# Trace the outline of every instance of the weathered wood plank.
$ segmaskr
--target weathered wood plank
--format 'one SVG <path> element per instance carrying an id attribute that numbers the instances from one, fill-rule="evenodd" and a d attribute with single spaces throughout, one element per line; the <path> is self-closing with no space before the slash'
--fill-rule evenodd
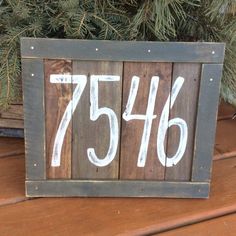
<path id="1" fill-rule="evenodd" d="M 218 112 L 218 116 L 217 120 L 219 121 L 220 120 L 232 119 L 233 116 L 236 112 L 236 107 L 235 107 L 232 105 L 222 100 L 220 102 Z"/>
<path id="2" fill-rule="evenodd" d="M 72 74 L 72 68 L 71 61 L 67 60 L 45 60 L 44 67 L 45 65 L 45 109 L 46 131 L 46 145 L 47 167 L 47 177 L 50 179 L 71 179 L 71 154 L 72 130 L 72 126 L 71 121 L 65 134 L 64 138 L 60 158 L 61 156 L 61 161 L 60 166 L 52 166 L 51 164 L 53 152 L 53 148 L 56 146 L 55 141 L 56 134 L 58 130 L 64 113 L 68 104 L 72 98 L 72 87 L 71 83 L 66 84 L 64 83 L 50 83 L 50 75 L 55 74 Z"/>
<path id="3" fill-rule="evenodd" d="M 17 235 L 20 228 L 20 235 L 31 236 L 33 231 L 35 236 L 41 235 L 48 236 L 54 235 L 63 236 L 65 232 L 69 235 L 77 235 L 78 231 L 82 235 L 96 235 L 100 236 L 109 235 L 147 235 L 168 230 L 188 224 L 190 224 L 227 214 L 236 211 L 236 192 L 235 183 L 236 179 L 235 162 L 235 158 L 214 161 L 211 196 L 208 200 L 190 199 L 158 199 L 150 198 L 146 199 L 138 198 L 112 198 L 108 199 L 100 198 L 69 198 L 67 199 L 63 198 L 39 199 L 11 205 L 0 208 L 1 233 L 4 235 Z"/>
<path id="4" fill-rule="evenodd" d="M 129 61 L 178 62 L 188 62 L 223 63 L 225 43 L 202 43 L 170 42 L 161 42 L 121 41 L 91 40 L 52 39 L 28 38 L 21 38 L 21 53 L 23 58 L 51 58 L 49 59 L 57 58 L 61 59 L 64 58 L 82 60 L 99 60 L 106 61 L 104 60 L 119 61 Z"/>
<path id="5" fill-rule="evenodd" d="M 145 120 L 139 120 L 135 119 L 126 121 L 127 120 L 122 119 L 121 150 L 120 175 L 121 179 L 157 179 L 161 180 L 164 179 L 164 168 L 159 161 L 157 155 L 157 132 L 160 119 L 160 115 L 170 93 L 172 65 L 171 63 L 148 63 L 126 62 L 124 66 L 123 107 L 123 113 L 125 110 L 127 105 L 131 84 L 131 80 L 134 75 L 140 77 L 140 82 L 135 102 L 131 114 L 145 115 L 147 111 L 148 102 L 152 77 L 155 76 L 160 76 L 156 99 L 154 102 L 154 110 L 153 114 L 157 116 L 156 118 L 152 120 L 152 124 L 149 124 L 151 130 L 149 143 L 145 135 L 143 141 L 147 141 L 147 149 L 146 162 L 144 167 L 138 167 L 137 165 L 145 124 Z M 150 119 L 146 122 L 149 123 Z"/>
<path id="6" fill-rule="evenodd" d="M 24 122 L 23 120 L 15 119 L 10 119 L 0 118 L 0 127 L 7 128 L 19 128 L 23 129 L 24 127 Z"/>
<path id="7" fill-rule="evenodd" d="M 185 236 L 189 236 L 189 235 L 193 236 L 206 235 L 206 236 L 217 235 L 234 236 L 236 231 L 236 223 L 235 225 L 236 219 L 236 213 L 232 214 L 213 219 L 194 224 L 189 225 L 163 233 L 154 234 L 157 236 L 179 236 L 177 235 Z"/>
<path id="8" fill-rule="evenodd" d="M 120 76 L 120 81 L 98 81 L 98 108 L 107 107 L 113 110 L 117 116 L 118 126 L 118 133 L 120 128 L 121 104 L 122 82 L 122 74 L 123 64 L 120 62 L 100 62 L 78 61 L 73 61 L 73 72 L 74 76 L 79 74 L 86 75 L 88 79 L 87 84 L 75 111 L 73 117 L 73 179 L 118 179 L 119 159 L 119 142 L 117 146 L 117 151 L 114 160 L 108 166 L 100 167 L 96 166 L 89 161 L 87 153 L 87 148 L 94 148 L 96 154 L 99 159 L 103 159 L 107 154 L 110 142 L 110 128 L 108 116 L 104 113 L 100 116 L 98 116 L 96 120 L 92 121 L 90 117 L 91 115 L 90 106 L 91 104 L 90 97 L 94 91 L 90 91 L 91 85 L 91 75 L 111 75 Z M 97 115 L 98 111 L 96 111 Z M 119 133 L 118 138 L 119 140 Z"/>
<path id="9" fill-rule="evenodd" d="M 217 122 L 216 136 L 215 141 L 215 148 L 216 154 L 215 152 L 214 156 L 215 161 L 216 159 L 227 158 L 236 156 L 236 145 L 235 141 L 236 127 L 236 120 L 228 119 L 230 120 L 221 120 Z"/>
<path id="10" fill-rule="evenodd" d="M 11 204 L 27 200 L 27 198 L 25 195 L 25 174 L 24 155 L 18 155 L 17 157 L 13 156 L 5 158 L 0 158 L 0 187 L 1 191 L 0 192 L 0 205 L 1 207 L 5 205 Z M 25 150 L 21 149 L 21 153 Z M 1 137 L 0 142 L 1 144 L 2 139 Z M 1 151 L 1 146 L 0 149 Z"/>
<path id="11" fill-rule="evenodd" d="M 175 101 L 173 106 L 170 110 L 170 115 L 169 119 L 181 118 L 186 122 L 188 129 L 187 141 L 187 145 L 183 156 L 179 162 L 175 165 L 171 167 L 166 167 L 165 176 L 165 180 L 191 180 L 191 171 L 194 145 L 197 110 L 198 97 L 200 81 L 201 71 L 201 64 L 179 63 L 175 63 L 173 67 L 173 75 L 172 84 L 174 84 L 177 78 L 177 77 L 181 76 L 185 79 L 182 87 Z M 167 134 L 168 145 L 167 146 L 167 155 L 169 158 L 173 157 L 176 153 L 180 144 L 180 129 L 177 125 L 169 127 Z"/>
<path id="12" fill-rule="evenodd" d="M 0 117 L 3 118 L 16 119 L 23 120 L 23 105 L 10 105 L 8 109 L 5 111 L 0 112 Z"/>
<path id="13" fill-rule="evenodd" d="M 26 179 L 46 179 L 45 143 L 45 138 L 44 101 L 44 75 L 43 60 L 39 59 L 21 59 L 22 67 L 23 91 L 24 105 L 24 116 L 25 138 L 26 160 Z"/>
<path id="14" fill-rule="evenodd" d="M 5 137 L 1 137 L 0 140 L 0 158 L 3 157 L 8 157 L 16 155 L 24 154 L 25 150 L 24 149 L 24 140 L 20 138 L 13 138 Z"/>
<path id="15" fill-rule="evenodd" d="M 219 97 L 219 90 L 221 77 L 222 73 L 222 69 L 223 65 L 219 64 L 202 64 L 202 76 L 200 85 L 199 100 L 197 114 L 198 114 L 196 124 L 195 141 L 195 145 L 193 161 L 192 176 L 192 181 L 209 181 L 211 174 L 211 165 L 213 156 L 214 142 L 216 127 L 217 113 Z M 204 140 L 208 140 L 207 142 Z"/>

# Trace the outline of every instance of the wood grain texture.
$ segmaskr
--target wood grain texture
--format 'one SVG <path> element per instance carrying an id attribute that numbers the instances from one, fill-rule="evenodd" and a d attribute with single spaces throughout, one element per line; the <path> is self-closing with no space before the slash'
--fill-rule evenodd
<path id="1" fill-rule="evenodd" d="M 0 209 L 0 213 L 1 231 L 2 235 L 17 235 L 31 236 L 33 231 L 35 236 L 42 235 L 47 236 L 56 235 L 60 236 L 81 234 L 82 235 L 126 235 L 130 236 L 137 235 L 147 235 L 161 232 L 185 225 L 194 223 L 227 214 L 236 211 L 236 192 L 235 185 L 236 177 L 235 166 L 236 158 L 231 158 L 214 162 L 211 196 L 209 200 L 177 199 L 139 199 L 135 198 L 131 199 L 124 199 L 112 198 L 108 199 L 100 198 L 95 199 L 93 198 L 67 198 L 36 199 L 18 204 L 10 205 Z"/>
<path id="2" fill-rule="evenodd" d="M 23 120 L 23 105 L 19 105 L 21 104 L 17 105 L 10 105 L 8 109 L 5 111 L 0 112 L 0 116 L 1 118 L 16 119 Z"/>
<path id="3" fill-rule="evenodd" d="M 175 63 L 173 66 L 173 75 L 172 83 L 173 85 L 179 75 L 185 79 L 185 80 L 183 85 L 170 112 L 169 119 L 180 118 L 184 120 L 187 124 L 188 128 L 188 138 L 187 143 L 186 150 L 181 160 L 175 166 L 171 167 L 166 167 L 165 176 L 165 180 L 191 180 L 191 170 L 193 154 L 195 133 L 197 110 L 198 97 L 200 80 L 201 70 L 201 64 L 181 63 Z M 179 144 L 180 134 L 180 130 L 178 126 L 172 126 L 168 129 L 167 136 L 168 143 L 167 148 L 167 156 L 170 157 L 174 156 L 178 148 Z"/>
<path id="4" fill-rule="evenodd" d="M 133 109 L 131 114 L 140 114 L 145 115 L 147 107 L 151 80 L 152 76 L 158 76 L 160 77 L 156 100 L 155 104 L 154 113 L 158 118 L 153 119 L 146 161 L 145 167 L 137 167 L 138 156 L 144 127 L 144 120 L 132 120 L 128 121 L 122 120 L 121 149 L 120 176 L 121 179 L 153 179 L 160 180 L 164 179 L 164 168 L 159 161 L 157 155 L 157 134 L 160 117 L 160 115 L 170 92 L 172 64 L 170 63 L 148 63 L 126 62 L 124 65 L 124 75 L 123 98 L 123 113 L 125 110 L 128 99 L 131 84 L 131 80 L 134 75 L 140 77 L 139 89 L 136 98 Z"/>
<path id="5" fill-rule="evenodd" d="M 13 156 L 24 154 L 25 150 L 24 149 L 24 139 L 15 138 L 1 137 L 0 140 L 0 158 L 3 157 L 3 158 Z"/>
<path id="6" fill-rule="evenodd" d="M 73 61 L 73 74 L 83 74 L 88 76 L 88 82 L 73 116 L 73 179 L 118 179 L 119 159 L 119 143 L 118 146 L 115 158 L 108 166 L 102 167 L 97 167 L 88 160 L 87 153 L 87 148 L 94 148 L 97 156 L 101 159 L 105 157 L 108 151 L 110 140 L 109 121 L 107 115 L 102 115 L 95 121 L 90 121 L 90 75 L 120 75 L 120 81 L 111 82 L 101 81 L 98 84 L 98 108 L 105 107 L 111 108 L 117 115 L 119 128 L 120 127 L 121 111 L 122 76 L 123 64 L 124 63 L 118 62 Z"/>
<path id="7" fill-rule="evenodd" d="M 24 122 L 23 120 L 15 119 L 0 118 L 0 127 L 7 128 L 19 128 L 23 129 L 24 127 Z"/>
<path id="8" fill-rule="evenodd" d="M 236 144 L 235 140 L 236 128 L 236 120 L 228 119 L 230 120 L 221 120 L 217 122 L 216 136 L 215 141 L 215 152 L 214 159 L 219 159 L 232 157 L 236 156 Z"/>
<path id="9" fill-rule="evenodd" d="M 4 158 L 0 158 L 0 206 L 11 204 L 23 201 L 24 201 L 28 198 L 25 195 L 25 189 L 24 185 L 25 175 L 24 155 L 19 155 L 15 156 L 9 156 Z M 0 143 L 3 143 L 1 142 L 5 139 L 0 138 Z M 14 144 L 12 143 L 11 145 L 13 149 L 14 148 Z M 23 150 L 25 149 L 21 148 L 21 152 L 25 151 Z M 0 152 L 2 150 L 1 146 L 0 148 Z M 0 230 L 0 235 L 1 233 L 1 228 Z"/>
<path id="10" fill-rule="evenodd" d="M 188 235 L 195 236 L 203 235 L 206 236 L 223 236 L 221 235 L 230 236 L 234 236 L 236 233 L 236 223 L 235 225 L 236 219 L 236 213 L 232 214 L 231 214 L 217 218 L 205 221 L 195 224 L 183 227 L 162 233 L 155 234 L 155 235 L 166 236 L 190 236 Z"/>
<path id="11" fill-rule="evenodd" d="M 56 134 L 63 115 L 68 104 L 72 97 L 72 86 L 70 82 L 70 84 L 50 83 L 50 74 L 71 74 L 72 70 L 71 61 L 65 60 L 45 60 L 44 67 L 45 65 L 45 108 L 46 130 L 46 147 L 47 169 L 47 177 L 50 179 L 71 179 L 71 154 L 72 130 L 72 126 L 71 121 L 68 127 L 65 135 L 62 147 L 61 156 L 61 162 L 59 167 L 52 167 L 51 163 L 54 143 Z"/>
<path id="12" fill-rule="evenodd" d="M 232 119 L 233 116 L 236 112 L 236 107 L 235 107 L 232 105 L 222 100 L 221 100 L 219 105 L 218 114 L 218 121 L 221 120 Z"/>

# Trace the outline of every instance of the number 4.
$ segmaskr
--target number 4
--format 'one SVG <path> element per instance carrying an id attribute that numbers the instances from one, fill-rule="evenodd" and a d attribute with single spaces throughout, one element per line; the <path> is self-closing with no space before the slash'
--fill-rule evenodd
<path id="1" fill-rule="evenodd" d="M 156 118 L 156 115 L 153 115 L 155 106 L 155 102 L 158 88 L 159 81 L 159 77 L 157 76 L 153 76 L 151 80 L 150 89 L 149 93 L 147 110 L 146 111 L 146 115 L 137 115 L 139 114 L 131 115 L 131 114 L 137 94 L 140 78 L 136 76 L 133 76 L 131 83 L 131 87 L 126 108 L 123 115 L 123 119 L 127 121 L 135 119 L 144 120 L 145 120 L 143 132 L 140 149 L 139 151 L 137 167 L 144 167 L 145 165 L 147 155 L 148 147 L 150 136 L 152 125 L 152 120 Z"/>

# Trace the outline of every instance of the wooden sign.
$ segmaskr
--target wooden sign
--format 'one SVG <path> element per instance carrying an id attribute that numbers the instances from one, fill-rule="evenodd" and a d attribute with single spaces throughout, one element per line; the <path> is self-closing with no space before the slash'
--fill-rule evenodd
<path id="1" fill-rule="evenodd" d="M 204 198 L 208 197 L 209 191 L 211 168 L 221 74 L 224 55 L 224 43 L 180 43 L 105 41 L 42 39 L 23 38 L 21 42 L 22 58 L 25 125 L 26 163 L 26 195 L 31 196 L 66 196 L 165 197 Z"/>

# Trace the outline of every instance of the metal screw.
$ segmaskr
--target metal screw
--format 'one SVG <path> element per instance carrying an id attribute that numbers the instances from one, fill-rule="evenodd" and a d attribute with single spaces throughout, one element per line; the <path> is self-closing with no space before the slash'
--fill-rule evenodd
<path id="1" fill-rule="evenodd" d="M 100 49 L 97 48 L 94 50 L 98 51 Z"/>
<path id="2" fill-rule="evenodd" d="M 34 74 L 32 72 L 31 76 L 34 77 Z"/>
<path id="3" fill-rule="evenodd" d="M 149 54 L 151 51 L 149 48 L 148 50 Z"/>
<path id="4" fill-rule="evenodd" d="M 34 167 L 38 166 L 36 165 L 38 164 L 34 163 Z"/>
<path id="5" fill-rule="evenodd" d="M 215 51 L 212 51 L 213 56 L 215 53 Z"/>
<path id="6" fill-rule="evenodd" d="M 31 46 L 30 49 L 33 50 L 34 50 L 34 46 Z"/>
<path id="7" fill-rule="evenodd" d="M 211 83 L 213 80 L 213 78 L 210 78 Z"/>

